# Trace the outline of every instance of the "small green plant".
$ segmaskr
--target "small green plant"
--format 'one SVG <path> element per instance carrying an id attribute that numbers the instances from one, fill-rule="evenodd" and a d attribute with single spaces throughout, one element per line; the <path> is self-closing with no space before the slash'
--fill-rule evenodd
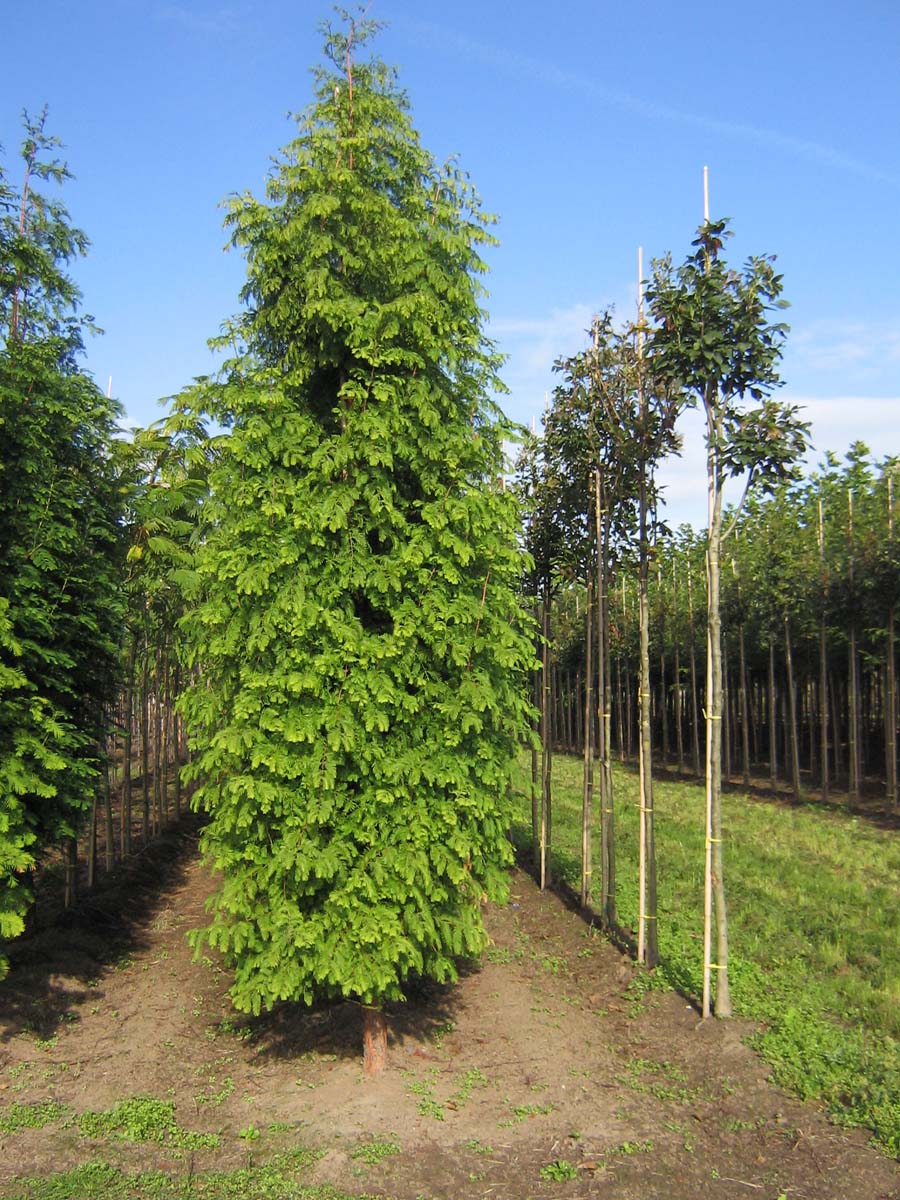
<path id="1" fill-rule="evenodd" d="M 565 1181 L 577 1178 L 577 1169 L 570 1161 L 563 1159 L 557 1159 L 543 1166 L 540 1170 L 540 1178 L 546 1181 Z"/>
<path id="2" fill-rule="evenodd" d="M 229 1018 L 225 1018 L 220 1022 L 216 1028 L 218 1033 L 235 1037 L 240 1041 L 249 1041 L 253 1036 L 253 1031 L 248 1025 L 237 1025 L 234 1021 Z M 199 1015 L 200 1010 L 192 1010 L 193 1015 Z"/>
<path id="3" fill-rule="evenodd" d="M 235 1091 L 235 1082 L 229 1075 L 223 1081 L 219 1089 L 215 1091 L 211 1090 L 205 1093 L 201 1093 L 195 1096 L 195 1100 L 198 1105 L 208 1105 L 212 1107 L 217 1107 L 224 1103 Z"/>
<path id="4" fill-rule="evenodd" d="M 377 1165 L 387 1158 L 401 1153 L 402 1149 L 398 1142 L 371 1141 L 357 1146 L 350 1154 L 351 1159 L 362 1162 L 369 1166 Z"/>
<path id="5" fill-rule="evenodd" d="M 137 1143 L 159 1143 L 182 1149 L 198 1149 L 218 1146 L 220 1141 L 217 1134 L 186 1131 L 176 1124 L 174 1103 L 146 1096 L 136 1096 L 120 1102 L 109 1111 L 83 1113 L 78 1120 L 78 1127 L 84 1136 L 97 1139 L 106 1136 Z"/>
<path id="6" fill-rule="evenodd" d="M 484 953 L 485 959 L 492 964 L 501 965 L 508 965 L 512 960 L 512 953 L 508 947 L 495 945 L 489 947 Z"/>
<path id="7" fill-rule="evenodd" d="M 259 1129 L 255 1125 L 251 1124 L 239 1132 L 239 1137 L 247 1142 L 256 1141 L 261 1137 Z"/>
<path id="8" fill-rule="evenodd" d="M 647 1153 L 653 1150 L 653 1141 L 648 1139 L 643 1141 L 627 1141 L 620 1144 L 613 1153 L 622 1154 L 628 1156 L 640 1153 Z"/>
<path id="9" fill-rule="evenodd" d="M 67 1106 L 52 1100 L 46 1100 L 29 1103 L 14 1103 L 0 1113 L 0 1133 L 13 1133 L 26 1128 L 40 1129 L 61 1119 L 67 1112 Z"/>
<path id="10" fill-rule="evenodd" d="M 529 1118 L 549 1114 L 553 1109 L 553 1103 L 549 1103 L 541 1105 L 533 1104 L 517 1105 L 512 1108 L 512 1115 L 510 1119 L 500 1122 L 500 1127 L 508 1127 L 524 1121 Z"/>
<path id="11" fill-rule="evenodd" d="M 458 1087 L 449 1099 L 455 1107 L 460 1108 L 467 1103 L 476 1087 L 486 1087 L 488 1083 L 487 1078 L 477 1066 L 457 1076 Z"/>
<path id="12" fill-rule="evenodd" d="M 476 1139 L 471 1139 L 465 1144 L 466 1148 L 479 1155 L 489 1155 L 494 1153 L 493 1147 L 483 1143 Z"/>
<path id="13" fill-rule="evenodd" d="M 565 961 L 561 956 L 553 955 L 546 955 L 541 960 L 541 964 L 544 970 L 554 976 L 559 976 L 565 971 L 566 967 Z"/>
<path id="14" fill-rule="evenodd" d="M 431 1040 L 435 1047 L 440 1049 L 446 1036 L 453 1032 L 456 1027 L 455 1021 L 450 1020 L 435 1028 L 431 1035 Z"/>

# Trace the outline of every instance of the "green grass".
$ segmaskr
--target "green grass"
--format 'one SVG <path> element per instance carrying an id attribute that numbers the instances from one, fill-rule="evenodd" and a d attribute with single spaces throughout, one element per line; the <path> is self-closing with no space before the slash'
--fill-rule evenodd
<path id="1" fill-rule="evenodd" d="M 96 1139 L 109 1136 L 134 1143 L 156 1143 L 179 1148 L 193 1150 L 218 1146 L 221 1138 L 216 1134 L 192 1132 L 183 1129 L 176 1123 L 174 1103 L 147 1096 L 137 1096 L 122 1101 L 106 1112 L 84 1112 L 78 1119 L 78 1126 L 83 1136 Z"/>
<path id="2" fill-rule="evenodd" d="M 175 1176 L 157 1170 L 128 1174 L 102 1161 L 88 1162 L 70 1170 L 16 1181 L 0 1193 L 4 1200 L 146 1200 L 194 1200 L 201 1195 L 206 1200 L 300 1200 L 370 1200 L 367 1196 L 352 1197 L 327 1185 L 307 1185 L 302 1182 L 302 1174 L 319 1156 L 317 1152 L 301 1149 L 276 1157 L 267 1164 L 225 1172 L 205 1172 Z"/>
<path id="3" fill-rule="evenodd" d="M 0 1133 L 14 1133 L 26 1128 L 39 1129 L 59 1121 L 65 1116 L 68 1110 L 66 1106 L 51 1100 L 46 1100 L 30 1103 L 14 1103 L 0 1111 Z"/>
<path id="4" fill-rule="evenodd" d="M 836 1123 L 869 1127 L 884 1151 L 900 1155 L 900 840 L 857 817 L 813 806 L 787 807 L 732 794 L 723 797 L 725 873 L 731 949 L 729 972 L 735 1011 L 764 1025 L 755 1044 L 771 1065 L 775 1081 L 804 1097 L 825 1102 Z M 654 787 L 659 897 L 659 937 L 662 980 L 689 996 L 698 996 L 702 987 L 702 928 L 705 800 L 702 785 L 656 781 Z M 581 830 L 581 759 L 559 755 L 554 759 L 553 869 L 572 885 L 579 887 Z M 618 915 L 622 925 L 637 927 L 637 777 L 614 768 L 614 801 L 616 813 Z M 520 769 L 516 838 L 522 846 L 530 844 L 530 774 L 524 757 Z M 599 907 L 599 870 L 595 867 L 594 905 Z M 599 864 L 599 831 L 594 831 L 594 862 Z"/>

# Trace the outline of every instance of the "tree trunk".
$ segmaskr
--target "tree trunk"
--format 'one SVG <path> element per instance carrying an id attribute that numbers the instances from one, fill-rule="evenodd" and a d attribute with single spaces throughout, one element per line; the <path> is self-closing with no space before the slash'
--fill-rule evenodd
<path id="1" fill-rule="evenodd" d="M 586 662 L 585 666 L 587 682 L 584 701 L 585 731 L 583 742 L 582 853 L 581 902 L 584 907 L 590 905 L 592 881 L 592 851 L 591 842 L 593 787 L 593 748 L 591 730 L 593 719 L 593 644 L 594 640 L 592 624 L 594 603 L 593 598 L 593 578 L 588 577 L 585 621 L 586 629 Z"/>
<path id="2" fill-rule="evenodd" d="M 543 891 L 550 881 L 549 857 L 550 853 L 552 793 L 551 775 L 552 771 L 552 690 L 550 656 L 550 601 L 549 582 L 545 580 L 542 607 L 542 660 L 541 685 L 542 790 L 540 844 L 540 887 Z"/>
<path id="3" fill-rule="evenodd" d="M 534 735 L 531 752 L 531 774 L 532 778 L 531 797 L 532 827 L 532 859 L 536 869 L 540 868 L 541 854 L 541 831 L 542 789 L 541 770 L 538 744 L 542 735 L 542 696 L 540 668 L 536 667 L 532 673 L 532 688 L 535 713 L 533 720 L 533 731 Z M 539 630 L 541 626 L 539 606 L 536 600 L 534 611 L 535 629 Z M 535 659 L 542 658 L 542 651 L 539 645 L 536 649 Z"/>
<path id="4" fill-rule="evenodd" d="M 896 812 L 898 804 L 897 708 L 896 654 L 895 649 L 895 610 L 892 604 L 888 617 L 885 674 L 885 721 L 886 735 L 885 758 L 887 803 L 890 811 Z"/>
<path id="5" fill-rule="evenodd" d="M 721 773 L 723 697 L 720 579 L 722 484 L 717 453 L 723 437 L 717 396 L 707 396 L 707 436 L 709 507 L 709 521 L 707 555 L 708 595 L 707 736 L 706 764 L 707 814 L 706 910 L 703 1016 L 708 1017 L 710 1009 L 711 974 L 715 970 L 716 979 L 714 1012 L 717 1017 L 730 1017 L 732 1013 L 728 973 L 728 934 L 722 839 Z M 712 963 L 710 917 L 713 904 L 715 911 L 716 945 L 716 962 Z"/>
<path id="6" fill-rule="evenodd" d="M 790 753 L 792 788 L 795 801 L 799 803 L 802 798 L 800 772 L 796 691 L 793 672 L 792 649 L 789 621 L 785 615 L 784 620 L 784 629 L 790 729 Z"/>
<path id="7" fill-rule="evenodd" d="M 78 858 L 77 841 L 75 837 L 70 837 L 65 840 L 65 873 L 64 896 L 64 906 L 67 910 L 75 904 L 77 897 L 77 878 Z"/>
<path id="8" fill-rule="evenodd" d="M 133 634 L 129 654 L 123 709 L 124 722 L 123 743 L 123 771 L 120 816 L 120 853 L 123 860 L 129 856 L 131 851 L 132 766 L 134 689 L 137 642 L 137 636 Z"/>
<path id="9" fill-rule="evenodd" d="M 739 669 L 740 675 L 739 688 L 742 764 L 742 782 L 746 788 L 750 783 L 750 757 L 749 736 L 750 716 L 749 712 L 746 661 L 744 627 L 742 623 L 739 628 Z"/>
<path id="10" fill-rule="evenodd" d="M 91 816 L 89 826 L 87 852 L 87 873 L 86 884 L 89 891 L 94 887 L 96 874 L 98 816 L 98 798 L 96 787 L 92 798 Z"/>
<path id="11" fill-rule="evenodd" d="M 774 642 L 774 637 L 770 631 L 768 646 L 769 653 L 768 662 L 768 702 L 769 760 L 770 786 L 773 792 L 777 790 L 777 735 Z"/>
<path id="12" fill-rule="evenodd" d="M 638 588 L 640 664 L 639 697 L 640 701 L 639 756 L 639 881 L 638 960 L 653 968 L 658 964 L 658 949 L 656 933 L 656 876 L 653 799 L 651 726 L 651 689 L 649 639 L 649 552 L 646 523 L 647 518 L 646 485 L 642 477 L 639 487 L 639 548 L 640 554 Z M 663 730 L 667 729 L 663 715 Z"/>
<path id="13" fill-rule="evenodd" d="M 610 746 L 611 667 L 609 649 L 609 608 L 607 592 L 608 578 L 607 558 L 608 542 L 608 516 L 603 512 L 600 470 L 594 470 L 595 532 L 597 548 L 597 748 L 600 774 L 601 844 L 601 920 L 605 928 L 613 928 L 617 922 L 616 905 L 615 832 Z"/>
<path id="14" fill-rule="evenodd" d="M 141 759 L 142 781 L 142 834 L 144 845 L 148 844 L 150 833 L 150 806 L 149 775 L 150 769 L 149 746 L 149 649 L 145 638 L 140 701 Z"/>
<path id="15" fill-rule="evenodd" d="M 827 653 L 825 615 L 820 619 L 819 636 L 819 695 L 820 779 L 821 798 L 824 804 L 829 801 L 829 764 L 828 741 L 829 719 Z"/>
<path id="16" fill-rule="evenodd" d="M 696 657 L 691 567 L 689 561 L 688 566 L 688 592 L 690 636 L 689 645 L 691 685 L 692 754 L 694 775 L 699 778 L 701 774 L 700 759 L 699 730 L 699 712 Z"/>
<path id="17" fill-rule="evenodd" d="M 367 1005 L 362 1007 L 363 1021 L 363 1061 L 364 1071 L 367 1076 L 375 1076 L 383 1073 L 387 1060 L 387 1021 L 381 1008 Z"/>
<path id="18" fill-rule="evenodd" d="M 848 653 L 849 658 L 848 671 L 848 765 L 849 769 L 848 788 L 848 800 L 851 805 L 858 803 L 860 794 L 859 714 L 859 688 L 856 617 L 850 622 Z"/>
<path id="19" fill-rule="evenodd" d="M 115 859 L 114 831 L 110 775 L 111 763 L 111 756 L 107 747 L 107 751 L 104 756 L 103 771 L 104 813 L 105 849 L 105 863 L 107 872 L 113 869 Z M 113 738 L 113 748 L 115 743 Z"/>

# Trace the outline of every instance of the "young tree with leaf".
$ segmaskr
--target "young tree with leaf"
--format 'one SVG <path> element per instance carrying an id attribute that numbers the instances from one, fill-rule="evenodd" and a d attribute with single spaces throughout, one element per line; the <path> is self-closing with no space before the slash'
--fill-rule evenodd
<path id="1" fill-rule="evenodd" d="M 190 663 L 202 673 L 182 705 L 195 753 L 196 800 L 210 814 L 203 844 L 221 879 L 205 940 L 221 948 L 234 965 L 233 1002 L 251 1012 L 280 1002 L 348 998 L 362 1006 L 367 1067 L 377 1070 L 385 1055 L 384 1003 L 402 999 L 410 976 L 454 979 L 457 960 L 485 947 L 481 902 L 505 892 L 511 767 L 528 722 L 524 677 L 533 660 L 532 640 L 517 594 L 522 571 L 514 496 L 502 486 L 506 424 L 490 399 L 499 358 L 483 334 L 480 277 L 491 224 L 466 176 L 452 163 L 440 168 L 420 143 L 391 69 L 356 57 L 377 27 L 347 18 L 344 29 L 325 28 L 325 65 L 315 72 L 315 98 L 273 171 L 264 201 L 244 194 L 228 206 L 232 241 L 247 257 L 246 307 L 232 328 L 239 350 L 219 381 L 198 386 L 193 402 L 227 427 L 216 443 L 195 591 L 185 623 Z"/>
<path id="2" fill-rule="evenodd" d="M 740 272 L 728 267 L 721 253 L 729 232 L 726 221 L 705 221 L 697 233 L 693 252 L 677 270 L 667 257 L 655 263 L 647 300 L 655 327 L 647 345 L 654 375 L 683 390 L 691 404 L 701 403 L 705 414 L 708 510 L 707 551 L 707 852 L 703 1014 L 710 1015 L 711 970 L 716 969 L 715 1015 L 730 1016 L 727 918 L 722 847 L 721 776 L 723 696 L 720 591 L 722 545 L 735 524 L 723 528 L 723 502 L 726 479 L 743 477 L 745 497 L 751 486 L 766 489 L 793 473 L 793 465 L 805 449 L 808 426 L 798 419 L 796 408 L 778 403 L 770 395 L 779 383 L 778 368 L 786 326 L 770 320 L 771 311 L 784 307 L 781 276 L 776 274 L 771 257 L 751 257 Z M 711 962 L 712 899 L 715 903 L 716 963 Z"/>

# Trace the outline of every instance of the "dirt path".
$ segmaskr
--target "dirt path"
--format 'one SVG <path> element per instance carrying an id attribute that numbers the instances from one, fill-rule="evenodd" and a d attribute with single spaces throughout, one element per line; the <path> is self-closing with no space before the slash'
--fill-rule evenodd
<path id="1" fill-rule="evenodd" d="M 900 1196 L 900 1169 L 868 1147 L 864 1133 L 838 1131 L 817 1109 L 786 1096 L 767 1082 L 765 1065 L 742 1043 L 748 1027 L 739 1022 L 700 1024 L 693 1009 L 674 993 L 640 993 L 632 965 L 553 896 L 540 893 L 526 874 L 514 873 L 511 904 L 487 913 L 494 944 L 483 962 L 452 987 L 423 989 L 393 1014 L 390 1068 L 377 1082 L 361 1078 L 359 1012 L 349 1004 L 308 1012 L 292 1006 L 250 1021 L 229 1008 L 227 973 L 213 955 L 194 962 L 185 932 L 202 923 L 210 882 L 189 838 L 171 838 L 115 889 L 95 896 L 70 923 L 45 931 L 15 951 L 12 974 L 0 988 L 0 1104 L 54 1100 L 65 1115 L 42 1128 L 0 1133 L 0 1196 L 14 1195 L 14 1177 L 69 1167 L 96 1158 L 130 1171 L 152 1167 L 177 1172 L 244 1166 L 300 1144 L 320 1152 L 307 1178 L 356 1193 L 439 1200 L 611 1197 L 617 1200 L 758 1197 L 762 1200 L 871 1200 Z M 181 1129 L 218 1134 L 219 1146 L 201 1150 L 85 1134 L 76 1117 L 86 1111 L 106 1111 L 135 1094 L 171 1101 Z"/>

